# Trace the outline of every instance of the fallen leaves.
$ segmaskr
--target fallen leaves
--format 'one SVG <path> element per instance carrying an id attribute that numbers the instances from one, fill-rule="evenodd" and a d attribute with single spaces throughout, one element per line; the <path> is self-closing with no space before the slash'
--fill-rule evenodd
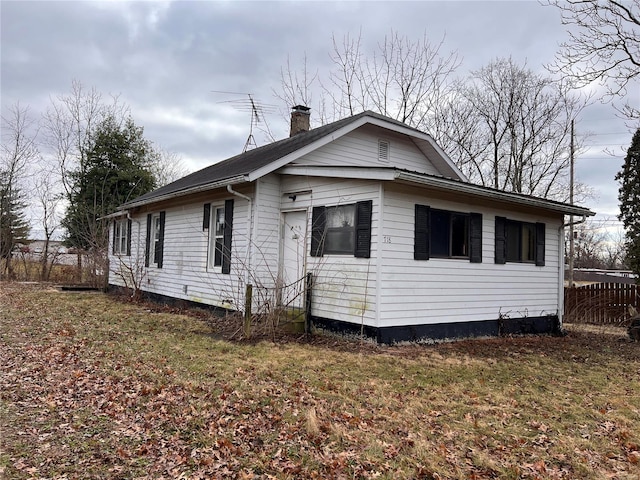
<path id="1" fill-rule="evenodd" d="M 432 346 L 387 348 L 367 347 L 364 351 L 333 339 L 331 345 L 233 345 L 203 336 L 202 322 L 165 313 L 154 314 L 98 296 L 67 295 L 52 302 L 27 291 L 10 295 L 0 311 L 2 323 L 0 353 L 0 397 L 3 415 L 3 442 L 0 454 L 0 475 L 9 478 L 187 478 L 191 479 L 386 478 L 529 478 L 632 478 L 640 469 L 638 398 L 640 387 L 628 382 L 628 372 L 640 369 L 640 359 L 627 349 L 622 362 L 615 356 L 598 356 L 598 337 L 499 339 Z M 607 368 L 611 377 L 598 384 Z"/>

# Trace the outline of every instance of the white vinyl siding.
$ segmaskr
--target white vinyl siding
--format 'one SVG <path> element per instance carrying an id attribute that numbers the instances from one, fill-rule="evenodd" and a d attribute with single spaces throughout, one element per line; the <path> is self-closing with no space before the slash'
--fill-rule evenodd
<path id="1" fill-rule="evenodd" d="M 384 132 L 384 141 L 389 143 L 388 150 L 389 158 L 385 161 L 379 161 L 379 145 L 381 130 L 372 126 L 366 126 L 349 133 L 338 139 L 293 162 L 293 165 L 320 166 L 331 166 L 394 167 L 411 171 L 437 175 L 437 170 L 412 141 L 406 137 L 392 132 Z"/>
<path id="2" fill-rule="evenodd" d="M 222 192 L 209 197 L 199 197 L 198 201 L 178 206 L 161 208 L 166 212 L 164 238 L 163 269 L 149 268 L 143 269 L 141 287 L 144 291 L 181 299 L 228 308 L 244 308 L 244 261 L 247 245 L 247 201 L 238 197 L 234 197 L 234 212 L 231 257 L 231 275 L 226 275 L 215 271 L 207 271 L 209 236 L 208 229 L 203 231 L 203 203 L 224 204 L 225 199 L 229 198 L 228 192 Z M 144 265 L 144 244 L 146 236 L 146 211 L 134 217 L 134 235 L 132 239 L 132 253 L 129 264 Z M 110 284 L 125 286 L 118 271 L 126 271 L 111 256 Z M 140 234 L 136 235 L 135 229 L 139 229 Z"/>
<path id="3" fill-rule="evenodd" d="M 497 319 L 501 316 L 512 317 L 538 316 L 558 313 L 558 229 L 561 223 L 561 217 L 540 217 L 529 214 L 519 214 L 473 203 L 465 203 L 439 199 L 436 195 L 428 196 L 420 190 L 395 186 L 385 189 L 384 221 L 381 234 L 389 238 L 390 245 L 385 245 L 381 271 L 380 326 L 426 324 Z M 431 258 L 427 261 L 413 260 L 414 224 L 414 207 L 416 203 L 425 204 L 438 209 L 481 213 L 483 217 L 482 244 L 482 263 L 471 263 L 466 259 L 444 258 Z M 494 219 L 497 214 L 527 222 L 546 222 L 546 266 L 538 267 L 530 263 L 498 265 L 494 263 Z"/>
<path id="4" fill-rule="evenodd" d="M 283 179 L 283 192 L 311 191 L 311 194 L 301 195 L 295 201 L 283 196 L 283 209 L 304 208 L 308 211 L 308 232 L 311 232 L 311 209 L 315 206 L 331 206 L 351 204 L 360 201 L 372 200 L 371 258 L 357 258 L 352 255 L 326 254 L 321 257 L 309 257 L 311 234 L 307 235 L 305 254 L 307 258 L 307 271 L 314 275 L 314 286 L 312 298 L 312 315 L 319 317 L 365 325 L 376 326 L 376 286 L 377 272 L 375 259 L 378 244 L 377 235 L 379 212 L 379 183 L 371 181 L 357 181 L 322 178 L 287 177 Z"/>
<path id="5" fill-rule="evenodd" d="M 254 285 L 254 298 L 253 311 L 258 312 L 268 301 L 272 306 L 274 301 L 276 281 L 279 269 L 280 242 L 281 231 L 280 226 L 281 219 L 280 208 L 281 197 L 280 182 L 280 176 L 272 174 L 257 180 L 256 193 L 254 203 L 254 214 L 251 259 L 251 271 L 249 275 L 249 281 Z"/>

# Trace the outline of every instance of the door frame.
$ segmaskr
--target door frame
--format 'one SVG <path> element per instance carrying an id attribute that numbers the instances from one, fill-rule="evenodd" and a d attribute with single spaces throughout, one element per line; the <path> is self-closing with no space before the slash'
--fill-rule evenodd
<path id="1" fill-rule="evenodd" d="M 295 209 L 281 210 L 280 221 L 279 246 L 279 254 L 278 271 L 276 283 L 276 305 L 282 305 L 283 283 L 285 268 L 284 250 L 285 244 L 285 218 L 288 213 L 305 213 L 304 243 L 304 247 L 302 250 L 302 279 L 306 279 L 307 267 L 307 255 L 306 251 L 309 232 L 309 208 L 299 208 Z"/>

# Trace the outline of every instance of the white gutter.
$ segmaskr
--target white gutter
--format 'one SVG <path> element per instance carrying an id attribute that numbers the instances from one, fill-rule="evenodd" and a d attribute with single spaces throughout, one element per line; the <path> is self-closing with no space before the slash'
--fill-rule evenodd
<path id="1" fill-rule="evenodd" d="M 178 197 L 210 190 L 236 184 L 245 183 L 249 181 L 247 176 L 242 175 L 223 180 L 218 181 L 205 184 L 194 187 L 181 190 L 150 198 L 138 202 L 134 201 L 123 204 L 124 207 L 131 208 L 172 199 Z"/>
<path id="2" fill-rule="evenodd" d="M 245 199 L 248 203 L 248 243 L 246 253 L 245 262 L 245 276 L 244 274 L 245 288 L 249 281 L 249 277 L 251 270 L 251 264 L 253 249 L 252 237 L 253 229 L 253 206 L 252 199 L 248 196 L 236 191 L 232 188 L 231 184 L 227 184 L 227 191 L 233 195 Z"/>

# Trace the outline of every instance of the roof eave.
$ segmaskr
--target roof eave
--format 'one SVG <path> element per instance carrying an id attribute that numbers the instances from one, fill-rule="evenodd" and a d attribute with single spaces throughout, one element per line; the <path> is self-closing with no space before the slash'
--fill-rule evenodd
<path id="1" fill-rule="evenodd" d="M 541 208 L 552 211 L 568 215 L 589 216 L 594 216 L 595 212 L 583 207 L 548 200 L 544 199 L 491 189 L 477 185 L 462 182 L 445 178 L 423 175 L 416 173 L 397 171 L 395 179 L 423 185 L 445 190 L 454 190 L 462 193 L 466 193 L 493 200 L 533 207 Z"/>
<path id="2" fill-rule="evenodd" d="M 134 201 L 121 205 L 118 209 L 129 209 L 139 207 L 172 199 L 219 188 L 229 185 L 236 185 L 241 183 L 245 183 L 249 181 L 248 177 L 244 175 L 240 175 L 226 179 L 208 183 L 177 191 L 139 201 Z"/>

